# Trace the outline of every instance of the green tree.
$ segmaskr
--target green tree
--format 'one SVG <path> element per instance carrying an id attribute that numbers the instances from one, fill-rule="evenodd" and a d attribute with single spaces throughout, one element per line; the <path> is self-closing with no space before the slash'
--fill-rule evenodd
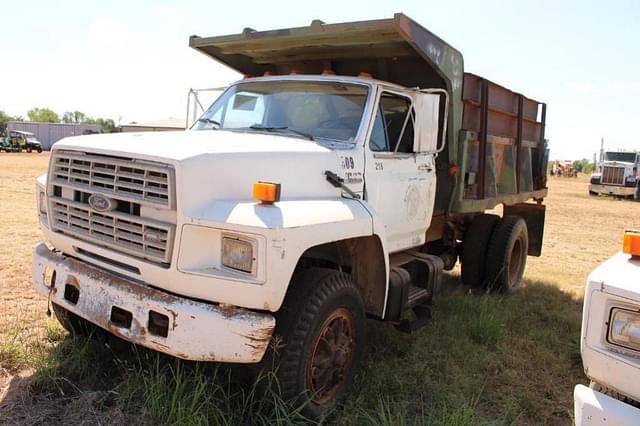
<path id="1" fill-rule="evenodd" d="M 28 115 L 30 121 L 38 122 L 53 123 L 59 123 L 60 119 L 57 113 L 52 110 L 48 108 L 39 108 L 37 107 L 32 109 L 27 112 L 27 117 Z"/>
<path id="2" fill-rule="evenodd" d="M 83 124 L 91 124 L 100 125 L 102 133 L 111 133 L 116 132 L 119 130 L 115 124 L 114 120 L 110 119 L 100 118 L 95 118 L 91 117 L 84 113 L 79 111 L 68 111 L 63 114 L 62 119 L 62 123 Z"/>
<path id="3" fill-rule="evenodd" d="M 573 162 L 573 165 L 576 170 L 577 171 L 581 173 L 589 174 L 593 172 L 594 168 L 594 164 L 587 159 L 583 159 L 581 160 L 577 160 Z"/>
<path id="4" fill-rule="evenodd" d="M 4 111 L 0 110 L 0 135 L 3 135 L 5 132 L 7 127 L 7 123 L 11 121 L 24 121 L 23 117 L 19 116 L 11 116 L 5 113 Z"/>
<path id="5" fill-rule="evenodd" d="M 99 118 L 95 119 L 95 124 L 101 125 L 101 129 L 103 133 L 111 133 L 118 132 L 119 130 L 115 123 L 113 119 L 110 119 Z"/>
<path id="6" fill-rule="evenodd" d="M 73 123 L 77 124 L 82 123 L 87 123 L 87 119 L 89 118 L 85 113 L 78 111 L 74 111 L 72 112 L 68 111 L 63 114 L 62 118 L 62 122 L 65 123 L 69 124 Z"/>

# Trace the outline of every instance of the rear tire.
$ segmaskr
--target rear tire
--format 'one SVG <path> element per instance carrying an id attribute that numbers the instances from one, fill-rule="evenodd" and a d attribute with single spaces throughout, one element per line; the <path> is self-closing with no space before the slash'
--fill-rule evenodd
<path id="1" fill-rule="evenodd" d="M 288 400 L 294 400 L 303 405 L 302 413 L 307 417 L 314 420 L 326 418 L 343 403 L 358 371 L 363 350 L 365 330 L 365 314 L 362 299 L 350 276 L 333 270 L 314 268 L 295 275 L 285 302 L 277 317 L 277 334 L 282 340 L 284 346 L 277 355 L 277 373 L 283 397 Z"/>
<path id="2" fill-rule="evenodd" d="M 592 196 L 597 196 L 598 194 L 598 193 L 593 191 L 589 191 L 589 195 Z"/>
<path id="3" fill-rule="evenodd" d="M 528 232 L 526 224 L 522 218 L 515 216 L 507 216 L 500 220 L 493 232 L 489 245 L 487 255 L 487 278 L 491 289 L 499 292 L 506 293 L 517 289 L 521 284 L 525 269 L 528 252 Z"/>
<path id="4" fill-rule="evenodd" d="M 468 286 L 477 288 L 482 287 L 486 280 L 486 255 L 488 246 L 493 231 L 500 218 L 496 215 L 486 214 L 481 214 L 473 219 L 467 231 L 465 232 L 461 257 L 461 273 L 463 282 Z"/>

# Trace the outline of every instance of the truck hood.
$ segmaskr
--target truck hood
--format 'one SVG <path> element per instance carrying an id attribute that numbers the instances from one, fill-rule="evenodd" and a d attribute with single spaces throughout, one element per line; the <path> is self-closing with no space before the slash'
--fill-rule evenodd
<path id="1" fill-rule="evenodd" d="M 55 149 L 69 149 L 159 161 L 179 162 L 203 154 L 278 152 L 330 152 L 330 150 L 315 143 L 300 138 L 260 133 L 247 133 L 217 130 L 202 131 L 141 132 L 137 133 L 118 133 L 78 136 L 66 138 L 55 144 Z"/>
<path id="2" fill-rule="evenodd" d="M 54 150 L 70 149 L 109 155 L 137 158 L 173 164 L 175 168 L 177 207 L 188 216 L 201 216 L 206 210 L 216 208 L 214 204 L 221 201 L 235 203 L 252 202 L 252 187 L 256 181 L 281 183 L 281 200 L 304 199 L 324 199 L 340 197 L 341 191 L 327 183 L 324 172 L 329 170 L 343 177 L 343 172 L 337 152 L 314 142 L 300 138 L 252 132 L 248 133 L 215 130 L 197 131 L 131 133 L 91 135 L 67 138 L 55 145 Z M 341 150 L 341 155 L 353 155 L 352 151 Z"/>

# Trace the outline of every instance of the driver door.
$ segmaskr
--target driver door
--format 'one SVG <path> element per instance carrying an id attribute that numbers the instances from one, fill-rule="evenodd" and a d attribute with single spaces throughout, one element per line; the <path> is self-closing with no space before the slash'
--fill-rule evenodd
<path id="1" fill-rule="evenodd" d="M 416 126 L 416 111 L 421 121 L 425 118 L 416 107 L 422 105 L 419 96 L 428 96 L 417 92 L 410 95 L 383 89 L 378 96 L 377 109 L 374 122 L 366 148 L 365 181 L 365 199 L 383 224 L 386 232 L 387 246 L 390 252 L 396 252 L 423 244 L 431 221 L 436 182 L 435 167 L 435 149 L 428 152 L 420 152 L 421 146 L 419 137 L 423 137 L 424 125 Z"/>

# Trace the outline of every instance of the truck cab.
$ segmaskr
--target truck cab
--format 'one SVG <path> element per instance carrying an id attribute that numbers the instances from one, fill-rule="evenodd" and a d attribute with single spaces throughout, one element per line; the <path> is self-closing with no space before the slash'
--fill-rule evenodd
<path id="1" fill-rule="evenodd" d="M 528 255 L 540 256 L 544 226 L 546 183 L 545 105 L 463 70 L 462 54 L 403 14 L 391 19 L 328 25 L 316 20 L 308 27 L 203 38 L 191 36 L 190 46 L 244 74 L 245 78 L 231 85 L 186 132 L 107 134 L 67 138 L 53 146 L 48 173 L 37 180 L 39 220 L 46 241 L 35 248 L 33 264 L 34 287 L 48 297 L 60 322 L 71 331 L 92 323 L 124 339 L 179 358 L 200 361 L 279 365 L 277 372 L 284 397 L 301 399 L 308 417 L 320 418 L 342 403 L 354 379 L 362 354 L 366 317 L 388 322 L 409 334 L 430 323 L 432 297 L 443 271 L 462 261 L 462 280 L 469 285 L 508 293 L 521 285 Z M 504 217 L 484 212 L 503 204 Z M 273 349 L 274 340 L 284 344 Z"/>
<path id="2" fill-rule="evenodd" d="M 633 151 L 607 151 L 604 155 L 604 160 L 599 166 L 599 171 L 591 175 L 590 179 L 589 192 L 590 195 L 611 195 L 638 199 L 638 190 L 640 182 L 638 168 L 640 165 L 640 153 Z"/>

